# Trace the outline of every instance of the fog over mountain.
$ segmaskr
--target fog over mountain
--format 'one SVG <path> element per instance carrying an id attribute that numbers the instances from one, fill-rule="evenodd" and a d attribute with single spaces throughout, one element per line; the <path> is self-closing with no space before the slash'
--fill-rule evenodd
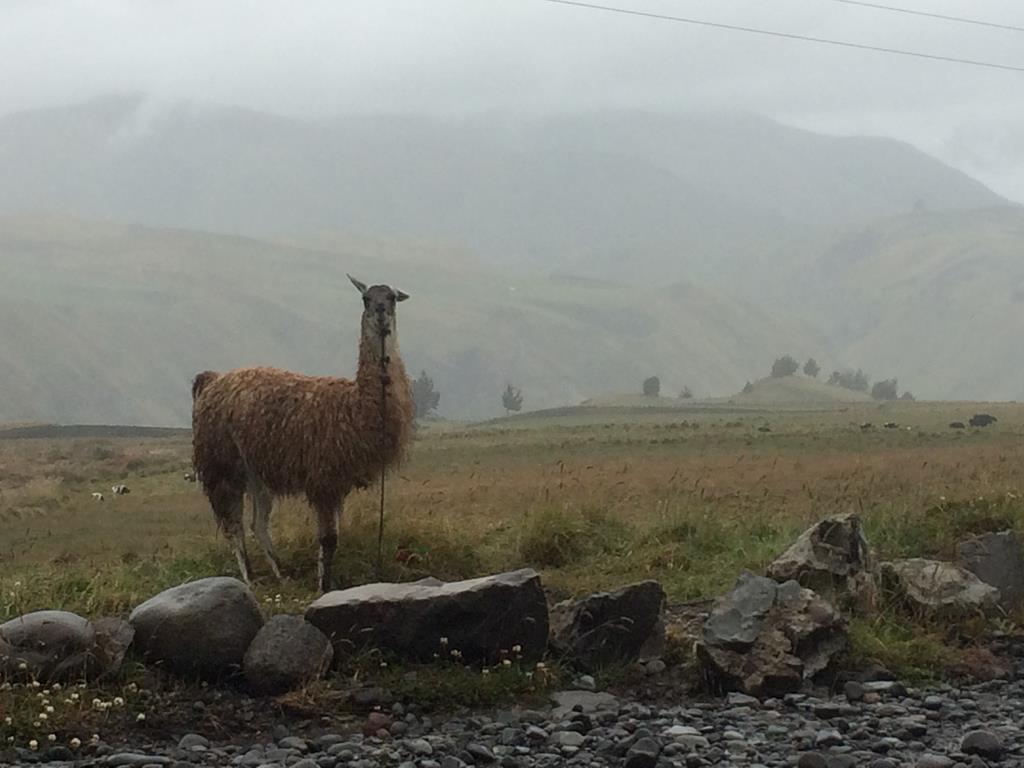
<path id="1" fill-rule="evenodd" d="M 766 372 L 776 354 L 813 355 L 827 367 L 862 367 L 877 378 L 897 377 L 920 398 L 1024 398 L 1024 368 L 1016 351 L 1024 285 L 1024 213 L 977 181 L 904 143 L 887 139 L 826 137 L 749 114 L 595 110 L 540 118 L 505 112 L 457 118 L 404 115 L 302 119 L 203 104 L 179 104 L 155 110 L 137 96 L 120 96 L 0 118 L 0 319 L 8 331 L 0 345 L 0 419 L 175 424 L 188 421 L 188 380 L 197 370 L 269 363 L 322 374 L 353 371 L 359 306 L 343 273 L 399 284 L 414 296 L 401 310 L 401 341 L 410 370 L 428 369 L 442 394 L 442 414 L 480 419 L 500 412 L 500 390 L 510 381 L 523 389 L 528 408 L 562 405 L 607 392 L 637 391 L 644 375 L 659 374 L 667 393 L 688 386 L 701 396 L 730 394 Z"/>

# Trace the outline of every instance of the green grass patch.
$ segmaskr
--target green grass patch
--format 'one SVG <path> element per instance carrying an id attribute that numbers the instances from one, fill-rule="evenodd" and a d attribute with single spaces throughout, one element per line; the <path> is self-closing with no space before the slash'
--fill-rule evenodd
<path id="1" fill-rule="evenodd" d="M 847 663 L 850 668 L 862 668 L 870 664 L 880 664 L 893 673 L 898 679 L 908 682 L 926 682 L 941 679 L 957 659 L 957 652 L 944 635 L 936 629 L 889 613 L 883 613 L 873 618 L 853 618 L 850 623 L 850 649 Z"/>
<path id="2" fill-rule="evenodd" d="M 625 522 L 612 516 L 604 509 L 597 507 L 576 508 L 568 505 L 560 508 L 550 506 L 541 508 L 528 515 L 523 522 L 518 537 L 518 552 L 525 563 L 540 567 L 562 567 L 592 557 L 611 554 L 624 554 L 635 534 Z"/>

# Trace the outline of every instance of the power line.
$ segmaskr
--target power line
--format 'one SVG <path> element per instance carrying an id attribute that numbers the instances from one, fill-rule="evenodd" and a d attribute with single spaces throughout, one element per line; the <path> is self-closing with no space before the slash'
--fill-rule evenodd
<path id="1" fill-rule="evenodd" d="M 878 10 L 882 10 L 955 22 L 1019 32 L 1024 32 L 1024 27 L 992 22 L 969 18 L 903 8 L 891 6 L 860 0 L 831 0 L 831 1 L 848 5 L 859 6 Z"/>
<path id="2" fill-rule="evenodd" d="M 713 22 L 697 19 L 602 5 L 578 0 L 542 0 L 544 2 L 666 21 L 795 40 L 891 54 L 924 59 L 1009 71 L 1024 72 L 1024 66 L 1007 65 L 983 61 L 906 50 L 853 42 L 830 39 L 744 26 Z"/>

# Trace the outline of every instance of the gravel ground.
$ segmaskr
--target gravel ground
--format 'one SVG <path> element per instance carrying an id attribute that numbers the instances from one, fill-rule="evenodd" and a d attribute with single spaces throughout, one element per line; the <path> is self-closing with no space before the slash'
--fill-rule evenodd
<path id="1" fill-rule="evenodd" d="M 624 766 L 631 768 L 722 766 L 797 766 L 801 768 L 891 767 L 950 768 L 957 766 L 1024 766 L 1024 680 L 916 690 L 895 682 L 849 683 L 842 695 L 830 697 L 796 694 L 763 702 L 735 693 L 726 698 L 657 707 L 600 693 L 573 691 L 557 695 L 559 705 L 545 711 L 517 709 L 444 718 L 418 715 L 397 703 L 389 713 L 372 713 L 360 732 L 297 736 L 278 725 L 272 739 L 253 743 L 212 743 L 200 734 L 185 734 L 177 743 L 140 745 L 129 750 L 101 744 L 76 757 L 61 747 L 45 753 L 19 752 L 18 762 L 59 766 L 173 766 L 238 766 L 242 768 L 370 768 L 383 765 L 405 768 L 458 768 L 469 764 L 524 768 L 554 766 Z"/>

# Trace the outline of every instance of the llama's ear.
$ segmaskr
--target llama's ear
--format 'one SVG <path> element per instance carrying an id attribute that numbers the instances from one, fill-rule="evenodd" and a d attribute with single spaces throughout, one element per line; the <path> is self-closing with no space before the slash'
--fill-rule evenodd
<path id="1" fill-rule="evenodd" d="M 363 294 L 365 294 L 367 290 L 366 284 L 359 281 L 346 273 L 348 278 L 357 289 Z"/>
<path id="2" fill-rule="evenodd" d="M 398 289 L 394 289 L 396 297 L 396 301 L 400 302 L 405 300 L 409 298 L 408 294 Z"/>

